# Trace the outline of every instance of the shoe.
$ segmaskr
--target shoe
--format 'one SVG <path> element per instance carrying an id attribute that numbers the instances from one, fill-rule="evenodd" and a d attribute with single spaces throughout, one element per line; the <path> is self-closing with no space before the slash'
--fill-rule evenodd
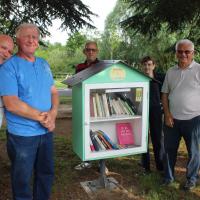
<path id="1" fill-rule="evenodd" d="M 196 187 L 196 183 L 189 181 L 188 181 L 185 183 L 184 190 L 189 191 L 195 188 Z"/>
<path id="2" fill-rule="evenodd" d="M 91 168 L 92 165 L 91 162 L 83 162 L 74 167 L 75 170 L 81 170 Z"/>
<path id="3" fill-rule="evenodd" d="M 105 167 L 105 174 L 108 175 L 109 173 L 109 171 L 107 167 Z"/>
<path id="4" fill-rule="evenodd" d="M 162 183 L 161 185 L 164 186 L 170 186 L 174 181 L 173 180 L 165 179 Z"/>

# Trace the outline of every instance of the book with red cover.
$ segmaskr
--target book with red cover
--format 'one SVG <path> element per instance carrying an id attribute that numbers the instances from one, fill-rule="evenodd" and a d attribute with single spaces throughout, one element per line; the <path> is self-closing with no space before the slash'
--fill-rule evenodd
<path id="1" fill-rule="evenodd" d="M 118 141 L 119 144 L 122 145 L 129 145 L 134 144 L 134 137 L 132 129 L 131 123 L 116 123 L 116 130 Z"/>

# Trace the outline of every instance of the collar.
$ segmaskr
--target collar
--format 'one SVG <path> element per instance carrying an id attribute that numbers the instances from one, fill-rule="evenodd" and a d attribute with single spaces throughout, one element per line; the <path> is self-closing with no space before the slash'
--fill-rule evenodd
<path id="1" fill-rule="evenodd" d="M 175 67 L 177 68 L 175 69 L 184 70 L 191 69 L 195 63 L 194 59 L 189 66 L 187 68 L 183 69 L 178 66 L 178 63 Z"/>
<path id="2" fill-rule="evenodd" d="M 84 63 L 86 65 L 90 65 L 95 64 L 99 62 L 98 58 L 97 57 L 94 61 L 88 64 L 86 59 Z"/>

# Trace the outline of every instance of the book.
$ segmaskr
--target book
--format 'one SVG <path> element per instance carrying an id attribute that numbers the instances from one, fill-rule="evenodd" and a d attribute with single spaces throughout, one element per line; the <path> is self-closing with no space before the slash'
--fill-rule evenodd
<path id="1" fill-rule="evenodd" d="M 106 148 L 107 149 L 113 149 L 111 145 L 103 136 L 103 135 L 97 132 L 99 138 L 103 144 Z"/>
<path id="2" fill-rule="evenodd" d="M 114 149 L 119 149 L 118 145 L 113 142 L 106 133 L 100 130 L 96 131 L 101 134 L 112 147 Z"/>
<path id="3" fill-rule="evenodd" d="M 96 116 L 94 114 L 94 107 L 92 98 L 93 98 L 91 94 L 90 97 L 90 116 L 92 117 Z"/>
<path id="4" fill-rule="evenodd" d="M 92 96 L 93 106 L 94 113 L 94 117 L 98 117 L 97 111 L 97 107 L 96 103 L 95 96 Z"/>
<path id="5" fill-rule="evenodd" d="M 102 117 L 105 117 L 106 115 L 105 106 L 104 108 L 103 98 L 102 94 L 99 94 L 100 105 L 102 114 Z"/>
<path id="6" fill-rule="evenodd" d="M 100 102 L 100 98 L 98 93 L 95 93 L 95 98 L 96 102 L 97 112 L 98 117 L 103 117 L 103 114 L 101 108 Z"/>
<path id="7" fill-rule="evenodd" d="M 90 137 L 92 142 L 94 146 L 95 151 L 99 151 L 100 149 L 100 147 L 99 147 L 98 143 L 95 138 L 95 134 L 91 131 L 93 130 L 90 130 Z"/>
<path id="8" fill-rule="evenodd" d="M 134 137 L 132 129 L 131 123 L 116 123 L 116 131 L 119 145 L 129 145 L 134 144 Z"/>
<path id="9" fill-rule="evenodd" d="M 97 133 L 94 132 L 94 136 L 101 150 L 106 150 L 106 148 L 101 141 L 98 136 Z"/>
<path id="10" fill-rule="evenodd" d="M 134 113 L 130 106 L 129 105 L 125 100 L 124 103 L 124 104 L 129 112 L 130 115 L 134 115 Z"/>
<path id="11" fill-rule="evenodd" d="M 102 93 L 102 97 L 105 110 L 106 117 L 109 117 L 110 115 L 108 105 L 106 94 L 104 93 L 103 95 Z"/>
<path id="12" fill-rule="evenodd" d="M 89 137 L 89 142 L 91 151 L 95 151 L 95 148 L 91 140 L 91 137 Z"/>
<path id="13" fill-rule="evenodd" d="M 120 114 L 124 114 L 123 110 L 120 104 L 119 99 L 115 99 L 115 101 L 117 108 L 118 109 Z"/>
<path id="14" fill-rule="evenodd" d="M 137 108 L 133 103 L 127 96 L 125 93 L 117 93 L 116 95 L 122 99 L 122 100 L 126 102 L 126 104 L 128 104 L 130 108 L 133 112 L 135 115 L 137 112 Z"/>
<path id="15" fill-rule="evenodd" d="M 126 110 L 125 109 L 121 99 L 118 97 L 117 100 L 122 112 L 122 114 L 125 114 L 123 115 L 127 114 Z"/>
<path id="16" fill-rule="evenodd" d="M 124 112 L 126 115 L 130 115 L 132 113 L 130 113 L 128 108 L 126 106 L 124 101 L 118 97 L 120 103 L 123 108 Z"/>
<path id="17" fill-rule="evenodd" d="M 112 116 L 112 110 L 109 98 L 109 96 L 110 95 L 106 94 L 107 103 L 108 105 L 109 115 Z"/>

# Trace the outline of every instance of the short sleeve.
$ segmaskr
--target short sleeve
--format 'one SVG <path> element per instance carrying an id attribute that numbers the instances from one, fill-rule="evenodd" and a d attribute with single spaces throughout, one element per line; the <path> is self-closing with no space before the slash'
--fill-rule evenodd
<path id="1" fill-rule="evenodd" d="M 42 62 L 43 67 L 44 65 L 45 73 L 49 74 L 48 75 L 50 80 L 50 84 L 53 86 L 54 85 L 54 81 L 52 72 L 49 64 L 46 60 L 42 59 L 41 58 Z"/>
<path id="2" fill-rule="evenodd" d="M 163 93 L 169 93 L 169 89 L 168 78 L 168 72 L 165 77 L 161 91 Z"/>
<path id="3" fill-rule="evenodd" d="M 1 66 L 0 69 L 0 96 L 18 96 L 18 88 L 17 79 L 14 68 L 11 67 L 8 62 L 7 62 Z"/>

